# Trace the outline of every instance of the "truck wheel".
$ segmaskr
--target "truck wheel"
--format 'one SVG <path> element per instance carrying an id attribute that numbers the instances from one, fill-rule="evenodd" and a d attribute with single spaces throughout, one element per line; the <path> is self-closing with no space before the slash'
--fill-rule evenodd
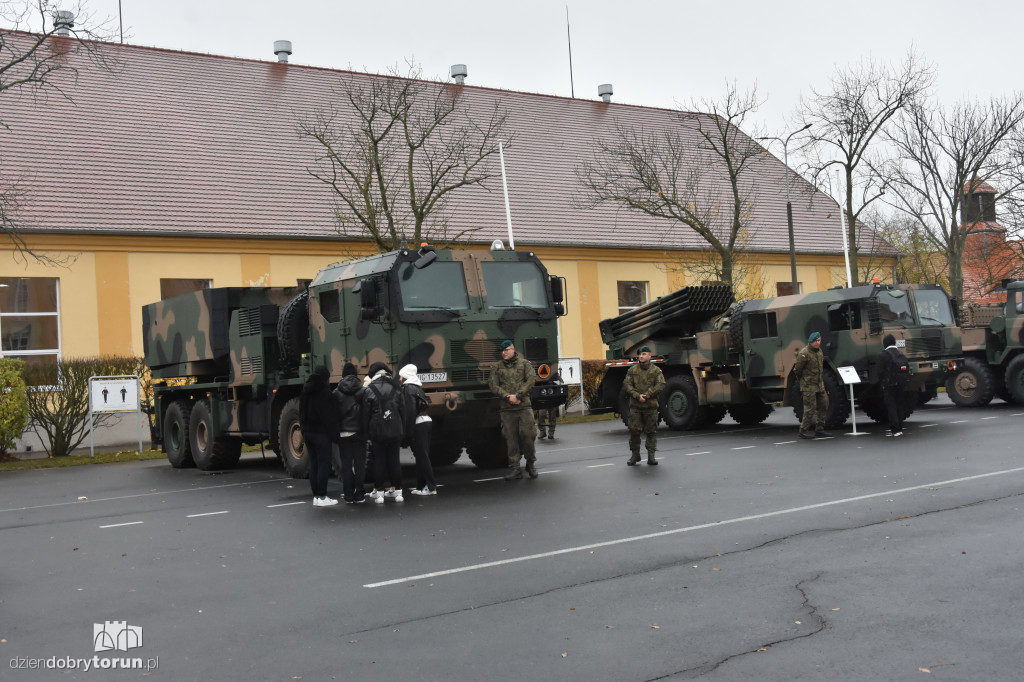
<path id="1" fill-rule="evenodd" d="M 962 407 L 979 407 L 987 405 L 993 398 L 995 391 L 995 377 L 989 365 L 978 357 L 966 357 L 962 368 L 946 379 L 947 394 L 954 403 Z"/>
<path id="2" fill-rule="evenodd" d="M 712 406 L 710 405 L 698 406 L 697 428 L 703 428 L 716 425 L 722 421 L 727 413 L 727 407 L 718 405 Z"/>
<path id="3" fill-rule="evenodd" d="M 169 462 L 175 468 L 187 468 L 194 467 L 195 463 L 192 456 L 189 433 L 189 422 L 192 406 L 188 400 L 176 400 L 170 404 L 165 414 L 163 425 L 163 447 Z"/>
<path id="4" fill-rule="evenodd" d="M 760 398 L 754 398 L 751 402 L 728 406 L 728 412 L 730 417 L 740 425 L 757 425 L 763 423 L 773 411 L 773 406 L 765 403 Z"/>
<path id="5" fill-rule="evenodd" d="M 870 419 L 877 423 L 888 423 L 888 414 L 884 399 L 884 395 L 881 389 L 878 385 L 873 385 L 858 397 L 857 401 L 860 408 Z"/>
<path id="6" fill-rule="evenodd" d="M 661 415 L 667 426 L 675 430 L 691 430 L 700 426 L 699 401 L 697 388 L 693 376 L 683 375 L 677 375 L 668 379 L 660 397 Z"/>
<path id="7" fill-rule="evenodd" d="M 1024 354 L 1017 356 L 1011 360 L 1007 367 L 1005 375 L 1005 386 L 1010 397 L 1014 402 L 1024 405 Z"/>
<path id="8" fill-rule="evenodd" d="M 628 424 L 630 411 L 630 399 L 624 387 L 619 391 L 618 402 L 618 412 L 624 425 L 628 428 Z"/>
<path id="9" fill-rule="evenodd" d="M 509 463 L 507 448 L 500 426 L 481 430 L 474 434 L 467 444 L 467 453 L 471 461 L 478 467 L 482 469 L 495 469 L 508 467 Z"/>
<path id="10" fill-rule="evenodd" d="M 430 453 L 429 458 L 432 466 L 447 466 L 453 464 L 461 457 L 462 449 L 462 444 L 459 440 L 450 438 L 442 438 L 437 440 L 433 440 L 430 445 Z"/>
<path id="11" fill-rule="evenodd" d="M 926 405 L 929 402 L 937 397 L 937 386 L 932 386 L 926 385 L 921 387 L 916 396 L 916 404 L 918 407 Z"/>
<path id="12" fill-rule="evenodd" d="M 299 398 L 292 398 L 286 402 L 281 412 L 278 427 L 279 454 L 283 464 L 290 476 L 297 479 L 309 478 L 309 464 L 301 429 L 299 414 Z"/>
<path id="13" fill-rule="evenodd" d="M 310 350 L 309 331 L 308 298 L 308 290 L 304 290 L 289 302 L 285 307 L 278 322 L 277 333 L 282 360 L 287 367 L 297 367 L 301 359 L 302 354 Z"/>
<path id="14" fill-rule="evenodd" d="M 206 398 L 193 404 L 189 425 L 189 438 L 192 456 L 198 469 L 205 471 L 231 469 L 237 463 L 241 453 L 241 438 L 231 436 L 215 435 L 212 420 L 210 401 Z"/>
<path id="15" fill-rule="evenodd" d="M 730 312 L 729 325 L 729 337 L 730 349 L 735 352 L 742 354 L 743 350 L 743 320 L 744 316 L 742 312 L 745 302 L 742 302 L 735 305 Z"/>
<path id="16" fill-rule="evenodd" d="M 828 407 L 826 411 L 824 428 L 829 429 L 837 428 L 845 424 L 851 412 L 851 405 L 848 397 L 844 394 L 842 385 L 837 377 L 830 371 L 826 371 L 824 378 L 825 389 L 828 397 Z M 802 421 L 803 411 L 802 393 L 797 391 L 792 399 L 795 415 L 798 422 Z"/>

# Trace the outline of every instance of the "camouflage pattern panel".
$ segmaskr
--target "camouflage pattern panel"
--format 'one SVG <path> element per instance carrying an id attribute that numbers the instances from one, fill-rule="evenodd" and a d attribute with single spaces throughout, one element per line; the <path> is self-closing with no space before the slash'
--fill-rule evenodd
<path id="1" fill-rule="evenodd" d="M 232 341 L 230 353 L 230 370 L 228 381 L 230 386 L 261 386 L 267 384 L 267 372 L 277 370 L 279 356 L 277 340 L 277 324 L 280 310 L 277 305 L 267 304 L 256 307 L 240 308 L 231 312 L 230 335 Z"/>
<path id="2" fill-rule="evenodd" d="M 990 333 L 988 329 L 983 327 L 964 327 L 962 330 L 961 340 L 963 352 L 967 353 L 978 352 L 984 353 L 986 346 L 986 338 Z"/>
<path id="3" fill-rule="evenodd" d="M 990 356 L 997 362 L 1001 363 L 1008 357 L 1017 354 L 1024 346 L 1024 281 L 1016 281 L 1007 284 L 1007 299 L 1002 317 L 993 319 L 989 326 L 990 349 Z"/>
<path id="4" fill-rule="evenodd" d="M 226 287 L 199 291 L 143 306 L 143 335 L 145 360 L 155 378 L 228 376 L 231 369 L 230 357 L 233 339 L 231 321 L 233 311 L 245 308 L 258 308 L 264 305 L 276 305 L 294 296 L 295 288 Z"/>

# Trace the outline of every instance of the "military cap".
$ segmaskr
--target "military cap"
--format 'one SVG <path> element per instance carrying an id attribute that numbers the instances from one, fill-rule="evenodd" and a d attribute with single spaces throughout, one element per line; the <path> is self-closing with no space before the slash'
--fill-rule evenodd
<path id="1" fill-rule="evenodd" d="M 808 341 L 810 343 L 812 343 L 820 338 L 821 336 L 820 332 L 816 331 L 815 331 L 810 334 Z"/>
<path id="2" fill-rule="evenodd" d="M 652 351 L 650 347 L 646 345 L 644 345 L 639 349 L 638 353 L 651 353 Z"/>
<path id="3" fill-rule="evenodd" d="M 504 350 L 509 347 L 514 345 L 513 341 L 508 339 L 504 340 L 500 343 L 500 350 Z"/>

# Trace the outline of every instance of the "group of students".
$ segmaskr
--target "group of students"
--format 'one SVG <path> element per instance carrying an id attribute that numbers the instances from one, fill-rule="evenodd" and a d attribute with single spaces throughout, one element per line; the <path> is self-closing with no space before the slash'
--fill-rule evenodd
<path id="1" fill-rule="evenodd" d="M 417 374 L 416 365 L 405 365 L 394 379 L 390 366 L 382 362 L 374 362 L 364 380 L 360 381 L 353 363 L 345 363 L 341 380 L 335 389 L 331 390 L 329 370 L 323 366 L 316 367 L 304 386 L 300 398 L 300 423 L 309 463 L 309 476 L 314 506 L 334 506 L 339 501 L 327 495 L 328 478 L 331 474 L 333 445 L 338 445 L 338 456 L 334 461 L 341 474 L 344 502 L 351 504 L 362 503 L 368 498 L 380 505 L 387 497 L 397 502 L 404 502 L 399 453 L 403 444 L 410 445 L 416 461 L 417 485 L 410 493 L 422 496 L 437 495 L 437 490 L 429 457 L 431 419 L 427 413 L 429 404 Z M 368 445 L 373 453 L 373 491 L 364 494 L 364 482 Z"/>

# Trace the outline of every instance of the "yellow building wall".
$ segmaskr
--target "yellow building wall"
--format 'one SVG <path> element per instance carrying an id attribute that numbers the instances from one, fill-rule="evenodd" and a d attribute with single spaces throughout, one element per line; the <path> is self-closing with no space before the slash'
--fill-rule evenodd
<path id="1" fill-rule="evenodd" d="M 34 237 L 29 245 L 41 254 L 56 258 L 73 255 L 75 259 L 63 266 L 44 266 L 35 261 L 19 262 L 11 250 L 0 251 L 0 277 L 54 277 L 60 280 L 61 331 L 62 351 L 65 357 L 143 353 L 141 306 L 160 300 L 160 278 L 211 279 L 214 286 L 294 286 L 298 280 L 310 280 L 324 266 L 370 253 L 369 249 L 335 242 L 209 239 L 97 237 Z M 599 321 L 618 315 L 617 281 L 647 281 L 650 300 L 689 284 L 680 263 L 680 253 L 660 250 L 588 249 L 573 247 L 540 247 L 535 250 L 551 274 L 565 277 L 568 314 L 558 320 L 560 356 L 604 359 L 606 348 L 600 339 Z M 846 276 L 842 256 L 800 257 L 797 272 L 807 292 L 828 289 Z M 761 297 L 775 296 L 775 282 L 790 280 L 788 254 L 770 254 L 761 258 Z M 520 250 L 531 250 L 529 245 L 520 245 Z"/>

